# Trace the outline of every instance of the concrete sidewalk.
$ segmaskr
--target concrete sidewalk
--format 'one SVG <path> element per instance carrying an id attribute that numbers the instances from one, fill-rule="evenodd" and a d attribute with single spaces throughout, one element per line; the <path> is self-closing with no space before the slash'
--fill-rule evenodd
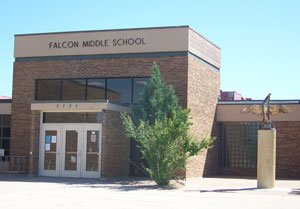
<path id="1" fill-rule="evenodd" d="M 256 189 L 256 179 L 215 178 L 195 178 L 189 179 L 185 182 L 172 182 L 172 187 L 158 187 L 150 180 L 133 178 L 122 179 L 97 180 L 89 179 L 52 178 L 44 177 L 30 177 L 15 175 L 0 174 L 0 208 L 10 209 L 29 208 L 48 209 L 53 208 L 57 209 L 98 208 L 104 209 L 109 208 L 128 208 L 132 209 L 137 208 L 141 209 L 148 208 L 203 208 L 207 209 L 212 208 L 252 208 L 300 208 L 300 180 L 277 180 L 275 189 Z"/>

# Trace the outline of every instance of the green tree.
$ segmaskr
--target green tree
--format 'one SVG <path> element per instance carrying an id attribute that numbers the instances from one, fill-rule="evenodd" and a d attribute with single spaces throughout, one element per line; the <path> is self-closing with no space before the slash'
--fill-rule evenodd
<path id="1" fill-rule="evenodd" d="M 133 105 L 131 108 L 131 113 L 132 119 L 135 125 L 139 127 L 140 121 L 148 121 L 149 125 L 154 125 L 155 120 L 162 120 L 165 116 L 170 117 L 174 108 L 178 113 L 178 101 L 173 88 L 170 86 L 165 85 L 162 81 L 160 72 L 155 62 L 152 69 L 153 73 L 148 83 L 145 87 L 143 93 L 140 98 L 137 105 Z"/>
<path id="2" fill-rule="evenodd" d="M 167 86 L 162 82 L 159 70 L 156 64 L 154 64 L 152 77 L 146 86 L 137 106 L 133 106 L 132 109 L 131 116 L 124 114 L 121 115 L 127 136 L 136 139 L 138 143 L 138 147 L 141 153 L 143 159 L 147 161 L 149 167 L 142 166 L 142 168 L 158 185 L 168 185 L 171 179 L 175 177 L 175 171 L 180 168 L 185 168 L 186 164 L 187 158 L 195 155 L 205 148 L 210 148 L 213 141 L 213 138 L 206 138 L 200 141 L 195 141 L 189 133 L 189 129 L 192 124 L 189 120 L 189 116 L 190 110 L 185 110 L 178 106 L 178 102 L 173 89 L 171 86 Z"/>

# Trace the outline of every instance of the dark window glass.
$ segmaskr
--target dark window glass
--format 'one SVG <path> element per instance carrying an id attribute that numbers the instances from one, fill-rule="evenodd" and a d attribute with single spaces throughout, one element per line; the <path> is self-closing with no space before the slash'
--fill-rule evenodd
<path id="1" fill-rule="evenodd" d="M 11 119 L 11 115 L 3 115 L 3 126 L 9 126 L 10 128 Z"/>
<path id="2" fill-rule="evenodd" d="M 128 104 L 131 103 L 131 79 L 127 78 L 129 79 L 107 79 L 107 99 L 113 102 L 124 104 Z"/>
<path id="3" fill-rule="evenodd" d="M 36 84 L 37 84 L 37 92 L 36 99 L 39 100 L 60 100 L 61 85 L 61 81 L 59 80 L 38 80 Z"/>
<path id="4" fill-rule="evenodd" d="M 102 113 L 100 112 L 98 113 L 86 113 L 85 116 L 85 123 L 102 123 Z"/>
<path id="5" fill-rule="evenodd" d="M 102 119 L 102 113 L 100 112 L 93 112 L 89 113 L 83 112 L 78 113 L 70 112 L 46 112 L 48 113 L 43 113 L 43 123 L 101 123 Z"/>
<path id="6" fill-rule="evenodd" d="M 2 142 L 2 149 L 9 150 L 10 148 L 10 140 L 8 139 L 3 139 Z"/>
<path id="7" fill-rule="evenodd" d="M 149 80 L 149 78 L 134 78 L 133 81 L 133 102 L 135 105 L 138 101 L 138 100 L 143 92 L 144 87 L 145 87 Z"/>
<path id="8" fill-rule="evenodd" d="M 105 79 L 88 79 L 87 84 L 87 100 L 105 100 Z"/>
<path id="9" fill-rule="evenodd" d="M 84 79 L 75 79 L 73 80 L 63 80 L 62 89 L 62 100 L 85 100 L 85 94 L 86 84 L 86 80 Z"/>
<path id="10" fill-rule="evenodd" d="M 4 125 L 3 124 L 3 117 L 4 116 L 0 115 L 0 126 Z"/>
<path id="11" fill-rule="evenodd" d="M 4 127 L 3 130 L 3 137 L 10 137 L 10 127 Z"/>

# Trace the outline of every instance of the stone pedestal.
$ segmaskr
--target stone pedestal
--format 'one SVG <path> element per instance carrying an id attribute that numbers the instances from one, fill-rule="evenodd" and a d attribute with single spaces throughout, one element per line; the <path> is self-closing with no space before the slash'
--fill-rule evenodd
<path id="1" fill-rule="evenodd" d="M 276 150 L 276 132 L 275 128 L 270 130 L 258 130 L 258 145 L 257 166 L 257 187 L 260 188 L 271 188 L 275 187 L 275 182 Z"/>

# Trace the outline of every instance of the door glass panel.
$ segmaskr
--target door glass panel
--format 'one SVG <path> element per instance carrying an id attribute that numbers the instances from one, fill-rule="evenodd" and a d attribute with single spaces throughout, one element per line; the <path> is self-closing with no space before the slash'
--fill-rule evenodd
<path id="1" fill-rule="evenodd" d="M 99 157 L 99 131 L 87 131 L 87 141 L 86 160 L 86 171 L 98 171 L 98 167 L 99 161 L 98 163 Z"/>
<path id="2" fill-rule="evenodd" d="M 45 134 L 45 144 L 44 151 L 45 149 L 44 166 L 44 170 L 56 170 L 56 160 L 57 142 L 57 131 L 46 131 Z"/>
<path id="3" fill-rule="evenodd" d="M 77 153 L 78 139 L 78 135 L 77 131 L 73 130 L 72 131 L 68 130 L 66 132 L 65 155 L 65 170 L 69 170 L 76 171 L 77 169 Z"/>

